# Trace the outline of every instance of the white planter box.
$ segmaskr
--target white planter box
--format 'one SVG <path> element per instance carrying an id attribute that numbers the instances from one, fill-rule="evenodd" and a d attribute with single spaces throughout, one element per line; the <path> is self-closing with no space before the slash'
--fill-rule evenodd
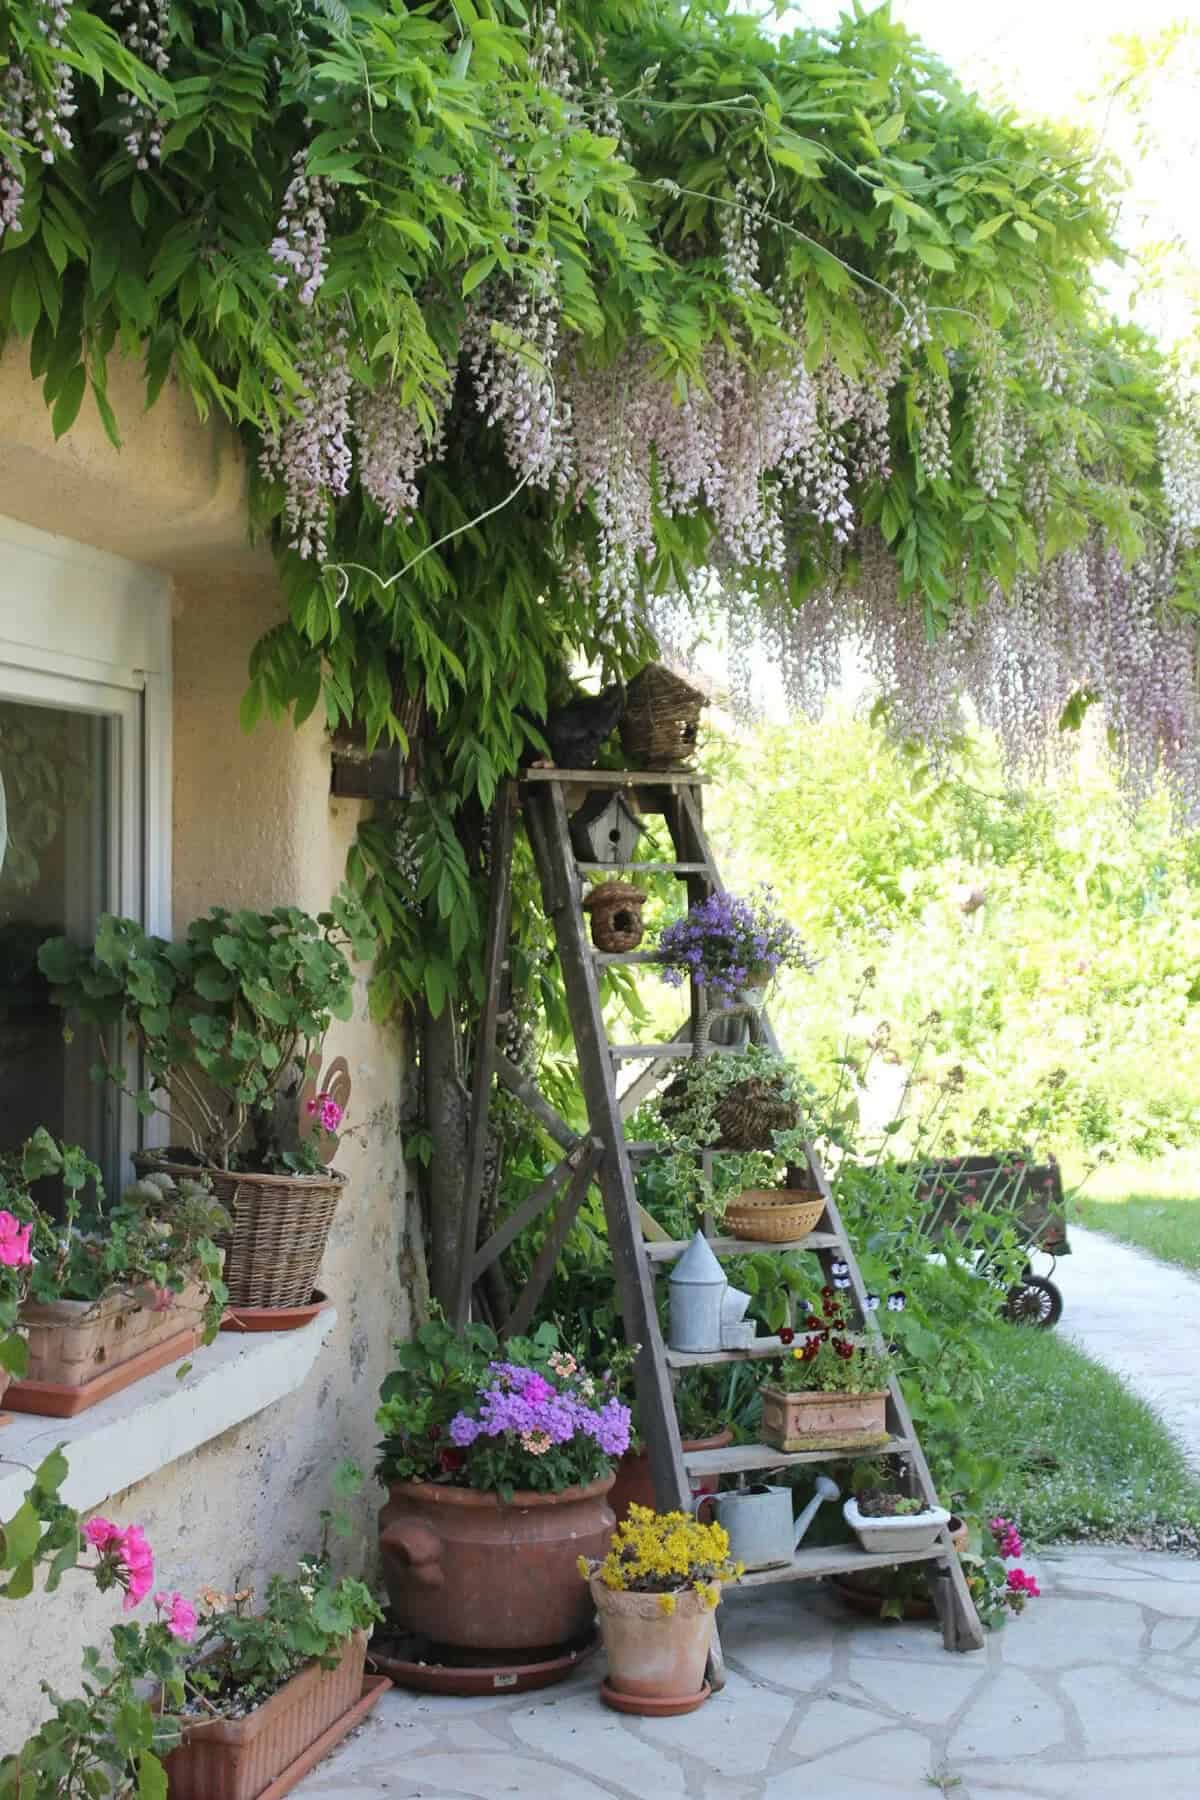
<path id="1" fill-rule="evenodd" d="M 866 1517 L 860 1511 L 856 1501 L 852 1496 L 843 1504 L 843 1516 L 854 1531 L 863 1550 L 872 1553 L 910 1553 L 932 1548 L 940 1531 L 949 1521 L 951 1513 L 940 1507 L 928 1508 L 919 1513 L 885 1517 Z"/>

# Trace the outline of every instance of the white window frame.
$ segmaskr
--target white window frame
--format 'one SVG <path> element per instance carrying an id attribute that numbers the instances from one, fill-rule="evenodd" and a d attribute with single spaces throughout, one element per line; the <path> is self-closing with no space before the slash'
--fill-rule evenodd
<path id="1" fill-rule="evenodd" d="M 110 775 L 114 800 L 109 866 L 112 908 L 166 937 L 171 933 L 171 585 L 163 574 L 0 516 L 0 697 L 116 718 Z M 143 1121 L 128 1097 L 120 1104 L 119 1143 L 126 1154 L 140 1144 L 166 1143 L 170 1123 L 159 1113 Z M 136 1068 L 129 1069 L 131 1085 L 136 1085 Z"/>

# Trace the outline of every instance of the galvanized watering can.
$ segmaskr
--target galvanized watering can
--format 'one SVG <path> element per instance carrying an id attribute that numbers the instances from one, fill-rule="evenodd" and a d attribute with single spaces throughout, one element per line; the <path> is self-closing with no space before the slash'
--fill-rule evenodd
<path id="1" fill-rule="evenodd" d="M 826 1476 L 818 1476 L 814 1496 L 799 1517 L 793 1520 L 791 1488 L 763 1483 L 750 1484 L 729 1492 L 703 1496 L 696 1502 L 696 1517 L 707 1523 L 704 1508 L 710 1508 L 716 1520 L 730 1536 L 730 1557 L 748 1570 L 789 1563 L 822 1502 L 839 1497 L 837 1485 Z"/>

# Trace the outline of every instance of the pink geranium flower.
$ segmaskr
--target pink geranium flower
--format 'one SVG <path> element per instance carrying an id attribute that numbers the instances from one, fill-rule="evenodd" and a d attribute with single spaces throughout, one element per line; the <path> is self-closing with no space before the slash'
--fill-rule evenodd
<path id="1" fill-rule="evenodd" d="M 1029 1597 L 1040 1597 L 1040 1588 L 1035 1578 L 1020 1568 L 1009 1570 L 1006 1577 L 1007 1585 L 1012 1592 L 1025 1594 Z"/>
<path id="2" fill-rule="evenodd" d="M 27 1267 L 32 1261 L 30 1243 L 33 1227 L 32 1222 L 23 1227 L 12 1213 L 6 1210 L 0 1210 L 0 1264 L 9 1267 Z"/>
<path id="3" fill-rule="evenodd" d="M 167 1614 L 166 1622 L 169 1633 L 180 1641 L 191 1642 L 195 1635 L 197 1624 L 197 1615 L 194 1607 L 178 1592 L 168 1593 L 164 1591 L 154 1595 L 154 1604 L 158 1612 Z"/>
<path id="4" fill-rule="evenodd" d="M 110 1578 L 126 1590 L 122 1608 L 127 1611 L 134 1609 L 153 1587 L 154 1558 L 141 1527 L 134 1525 L 122 1528 L 103 1518 L 94 1518 L 84 1525 L 84 1536 L 87 1542 L 100 1553 L 101 1567 L 107 1569 Z"/>

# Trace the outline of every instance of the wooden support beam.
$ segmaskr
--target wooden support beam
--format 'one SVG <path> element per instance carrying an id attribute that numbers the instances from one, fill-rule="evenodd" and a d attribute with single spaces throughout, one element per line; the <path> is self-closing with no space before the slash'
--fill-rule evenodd
<path id="1" fill-rule="evenodd" d="M 485 1269 L 490 1266 L 529 1224 L 542 1213 L 578 1167 L 583 1146 L 563 1158 L 477 1251 L 471 1270 L 471 1284 L 477 1281 Z"/>
<path id="2" fill-rule="evenodd" d="M 509 781 L 500 786 L 493 815 L 491 881 L 484 963 L 484 998 L 477 1029 L 467 1134 L 466 1164 L 456 1289 L 452 1312 L 453 1323 L 460 1329 L 470 1317 L 473 1263 L 478 1234 L 488 1137 L 490 1101 L 495 1068 L 498 1009 L 511 920 L 512 860 L 516 798 L 515 784 Z"/>
<path id="3" fill-rule="evenodd" d="M 531 1270 L 529 1278 L 505 1326 L 505 1336 L 519 1336 L 527 1329 L 551 1277 L 568 1235 L 603 1155 L 604 1145 L 595 1139 L 590 1144 L 573 1173 L 565 1196 L 557 1210 L 554 1221 Z"/>
<path id="4" fill-rule="evenodd" d="M 544 1097 L 533 1082 L 501 1052 L 497 1051 L 495 1058 L 496 1073 L 503 1086 L 526 1106 L 550 1137 L 565 1150 L 574 1150 L 582 1140 L 579 1133 L 573 1130 Z"/>

